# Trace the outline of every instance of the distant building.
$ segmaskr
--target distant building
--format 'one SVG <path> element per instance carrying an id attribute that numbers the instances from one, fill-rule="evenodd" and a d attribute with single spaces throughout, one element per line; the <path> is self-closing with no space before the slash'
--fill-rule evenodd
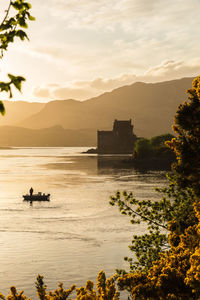
<path id="1" fill-rule="evenodd" d="M 134 143 L 136 139 L 136 137 L 133 133 L 133 126 L 131 123 L 131 119 L 129 120 L 115 120 L 113 126 L 113 130 L 111 131 L 99 131 L 98 129 L 97 136 L 97 150 L 98 154 L 132 154 L 133 152 Z"/>

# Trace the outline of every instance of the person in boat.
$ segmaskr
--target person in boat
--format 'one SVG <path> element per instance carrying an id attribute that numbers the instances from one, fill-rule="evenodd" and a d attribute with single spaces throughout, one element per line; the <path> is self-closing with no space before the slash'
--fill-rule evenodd
<path id="1" fill-rule="evenodd" d="M 33 194 L 33 188 L 31 186 L 29 193 L 30 191 L 30 196 L 34 195 Z"/>

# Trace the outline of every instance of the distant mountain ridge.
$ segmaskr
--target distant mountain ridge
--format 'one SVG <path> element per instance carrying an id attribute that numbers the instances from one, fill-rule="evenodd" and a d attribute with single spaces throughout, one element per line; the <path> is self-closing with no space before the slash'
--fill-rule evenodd
<path id="1" fill-rule="evenodd" d="M 0 126 L 5 125 L 15 125 L 17 124 L 26 118 L 29 117 L 34 114 L 39 112 L 45 105 L 45 103 L 34 102 L 16 101 L 8 100 L 3 101 L 4 105 L 5 105 L 6 113 L 4 116 L 0 116 Z"/>
<path id="2" fill-rule="evenodd" d="M 48 128 L 40 129 L 31 129 L 19 127 L 11 126 L 0 126 L 0 137 L 1 135 L 0 143 L 0 147 L 5 147 L 9 146 L 18 147 L 68 147 L 72 146 L 76 147 L 81 146 L 90 147 L 96 145 L 96 130 L 69 130 L 63 128 L 59 125 Z"/>
<path id="3" fill-rule="evenodd" d="M 148 137 L 164 133 L 169 132 L 178 105 L 186 99 L 186 90 L 191 87 L 192 82 L 192 78 L 183 78 L 183 79 L 157 83 L 152 84 L 139 82 L 113 90 L 112 92 L 106 93 L 99 96 L 82 102 L 78 101 L 67 100 L 53 101 L 48 103 L 37 113 L 29 117 L 18 123 L 21 126 L 31 128 L 44 128 L 59 124 L 68 129 L 81 129 L 85 128 L 106 129 L 111 127 L 114 119 L 133 119 L 136 134 L 143 135 Z"/>
<path id="4" fill-rule="evenodd" d="M 121 87 L 116 89 L 111 92 L 107 92 L 99 96 L 81 102 L 73 99 L 67 100 L 57 100 L 46 103 L 29 103 L 15 102 L 15 108 L 10 102 L 7 111 L 8 116 L 12 111 L 12 118 L 8 119 L 6 125 L 18 126 L 18 129 L 12 127 L 13 133 L 21 127 L 29 129 L 29 134 L 32 135 L 31 130 L 37 130 L 38 135 L 41 129 L 42 131 L 43 141 L 41 141 L 44 145 L 44 138 L 47 139 L 47 131 L 53 135 L 55 125 L 63 126 L 59 128 L 60 140 L 58 144 L 62 141 L 61 136 L 71 142 L 70 146 L 78 145 L 82 146 L 84 141 L 81 136 L 82 129 L 87 137 L 87 142 L 91 143 L 91 147 L 96 141 L 96 129 L 103 130 L 111 129 L 114 119 L 124 120 L 129 119 L 133 120 L 135 134 L 139 136 L 150 137 L 161 134 L 171 132 L 171 127 L 175 113 L 179 104 L 187 99 L 186 90 L 192 86 L 193 77 L 180 79 L 156 83 L 149 83 L 137 82 L 131 85 Z M 70 131 L 78 139 L 77 143 L 70 135 Z M 53 136 L 46 144 L 53 143 Z M 63 130 L 68 130 L 67 134 L 63 134 Z M 63 141 L 62 145 L 69 143 Z M 3 123 L 1 117 L 0 126 Z M 40 143 L 38 138 L 37 146 Z M 16 119 L 14 116 L 16 110 Z M 44 133 L 46 129 L 46 138 Z M 8 104 L 5 103 L 6 109 Z M 10 119 L 10 124 L 7 123 Z M 8 129 L 4 128 L 5 132 Z M 55 141 L 57 136 L 54 136 Z"/>

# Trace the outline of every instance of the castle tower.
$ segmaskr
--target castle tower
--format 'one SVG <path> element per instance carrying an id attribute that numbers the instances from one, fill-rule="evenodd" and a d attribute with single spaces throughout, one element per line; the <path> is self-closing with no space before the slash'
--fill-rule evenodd
<path id="1" fill-rule="evenodd" d="M 97 136 L 97 140 L 98 144 L 97 146 L 98 154 L 132 154 L 133 150 L 134 144 L 136 137 L 133 133 L 133 126 L 131 122 L 131 118 L 130 120 L 115 120 L 113 126 L 113 130 L 111 131 L 98 131 Z"/>

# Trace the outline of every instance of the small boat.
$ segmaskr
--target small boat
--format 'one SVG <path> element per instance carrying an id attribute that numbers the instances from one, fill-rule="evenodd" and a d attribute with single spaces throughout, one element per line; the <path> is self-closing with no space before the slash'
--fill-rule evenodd
<path id="1" fill-rule="evenodd" d="M 34 194 L 30 195 L 30 194 L 23 195 L 24 201 L 30 201 L 28 202 L 39 201 L 50 201 L 50 194 L 47 194 L 43 193 L 43 194 L 40 192 L 36 193 L 38 194 Z"/>

